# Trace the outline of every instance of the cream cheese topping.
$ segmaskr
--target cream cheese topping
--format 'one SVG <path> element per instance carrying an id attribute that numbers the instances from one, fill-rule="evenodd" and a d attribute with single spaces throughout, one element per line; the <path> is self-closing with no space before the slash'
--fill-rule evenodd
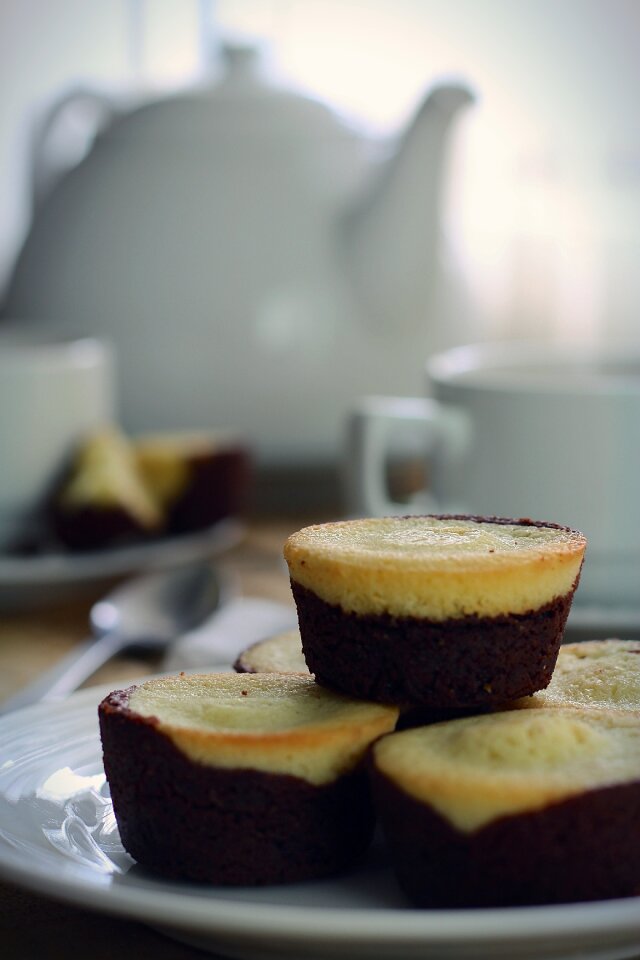
<path id="1" fill-rule="evenodd" d="M 528 707 L 579 706 L 589 706 L 638 712 L 640 717 L 640 641 L 609 639 L 566 644 L 561 646 L 553 676 L 548 688 L 518 702 L 518 706 Z"/>
<path id="2" fill-rule="evenodd" d="M 105 508 L 123 507 L 129 510 L 143 526 L 151 528 L 160 526 L 162 519 L 158 505 L 145 488 L 129 441 L 115 428 L 105 427 L 88 438 L 77 451 L 69 478 L 62 488 L 59 498 L 60 504 L 67 509 L 80 509 L 86 506 Z"/>
<path id="3" fill-rule="evenodd" d="M 541 709 L 516 711 L 467 718 L 396 733 L 384 738 L 374 746 L 374 761 L 378 770 L 408 794 L 430 806 L 460 831 L 472 832 L 500 817 L 534 811 L 589 790 L 620 784 L 640 781 L 640 724 L 635 717 L 614 711 Z"/>
<path id="4" fill-rule="evenodd" d="M 129 709 L 146 718 L 155 718 L 158 727 L 184 754 L 194 761 L 215 767 L 246 768 L 297 776 L 316 784 L 327 783 L 354 768 L 372 741 L 394 728 L 398 715 L 397 708 L 354 700 L 321 687 L 309 676 L 266 674 L 228 674 L 184 675 L 149 681 L 135 688 L 130 695 Z"/>
<path id="5" fill-rule="evenodd" d="M 441 620 L 469 615 L 494 616 L 504 613 L 524 613 L 572 591 L 580 571 L 586 545 L 584 535 L 565 527 L 537 526 L 530 522 L 503 523 L 465 518 L 417 516 L 367 519 L 317 525 L 304 528 L 289 538 L 283 550 L 292 580 L 310 590 L 326 602 L 339 605 L 346 611 L 360 613 L 387 613 Z"/>
<path id="6" fill-rule="evenodd" d="M 242 653 L 238 660 L 245 670 L 252 673 L 303 674 L 309 673 L 302 649 L 300 633 L 297 629 L 269 637 L 254 644 Z"/>

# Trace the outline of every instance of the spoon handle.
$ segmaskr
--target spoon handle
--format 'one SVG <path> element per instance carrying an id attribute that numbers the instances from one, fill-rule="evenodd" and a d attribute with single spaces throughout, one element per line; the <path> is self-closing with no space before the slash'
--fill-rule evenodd
<path id="1" fill-rule="evenodd" d="M 4 714 L 24 706 L 39 702 L 49 702 L 61 699 L 78 688 L 83 681 L 90 677 L 93 673 L 126 645 L 126 640 L 116 632 L 107 632 L 97 639 L 90 637 L 78 645 L 68 654 L 35 681 L 4 702 L 0 708 L 0 714 Z"/>

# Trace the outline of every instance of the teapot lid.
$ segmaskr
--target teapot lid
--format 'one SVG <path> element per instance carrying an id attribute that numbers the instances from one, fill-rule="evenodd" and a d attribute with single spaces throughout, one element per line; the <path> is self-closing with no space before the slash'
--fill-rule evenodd
<path id="1" fill-rule="evenodd" d="M 219 50 L 224 72 L 220 80 L 207 82 L 184 91 L 146 103 L 129 113 L 120 115 L 105 134 L 108 139 L 130 138 L 159 141 L 172 141 L 181 136 L 193 140 L 194 136 L 216 139 L 229 136 L 265 140 L 324 140 L 342 136 L 353 137 L 355 130 L 328 105 L 288 84 L 276 81 L 267 73 L 263 54 L 259 47 L 245 44 L 224 44 Z"/>

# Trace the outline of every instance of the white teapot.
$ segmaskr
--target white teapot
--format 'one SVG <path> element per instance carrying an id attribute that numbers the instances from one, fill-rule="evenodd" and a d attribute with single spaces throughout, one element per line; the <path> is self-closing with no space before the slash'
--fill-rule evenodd
<path id="1" fill-rule="evenodd" d="M 392 155 L 383 157 L 381 144 L 353 129 L 320 102 L 262 80 L 255 51 L 228 48 L 226 77 L 219 83 L 151 102 L 125 113 L 102 106 L 102 129 L 85 159 L 62 176 L 36 205 L 32 225 L 11 279 L 1 314 L 54 329 L 108 337 L 117 347 L 122 424 L 131 431 L 232 425 L 253 440 L 259 462 L 335 461 L 345 414 L 354 398 L 364 393 L 420 393 L 423 357 L 456 339 L 446 333 L 446 317 L 431 315 L 440 274 L 439 205 L 447 131 L 458 110 L 473 99 L 463 86 L 441 86 L 430 92 Z"/>

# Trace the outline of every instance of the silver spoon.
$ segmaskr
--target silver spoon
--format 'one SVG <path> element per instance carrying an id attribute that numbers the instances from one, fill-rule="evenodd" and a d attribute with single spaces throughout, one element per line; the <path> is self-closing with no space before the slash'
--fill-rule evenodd
<path id="1" fill-rule="evenodd" d="M 133 647 L 149 650 L 162 650 L 182 633 L 195 628 L 229 599 L 230 587 L 208 563 L 160 572 L 136 578 L 121 585 L 92 607 L 90 613 L 92 636 L 78 645 L 51 669 L 0 706 L 0 714 L 37 702 L 48 702 L 60 699 L 75 690 L 101 666 L 118 653 Z"/>

